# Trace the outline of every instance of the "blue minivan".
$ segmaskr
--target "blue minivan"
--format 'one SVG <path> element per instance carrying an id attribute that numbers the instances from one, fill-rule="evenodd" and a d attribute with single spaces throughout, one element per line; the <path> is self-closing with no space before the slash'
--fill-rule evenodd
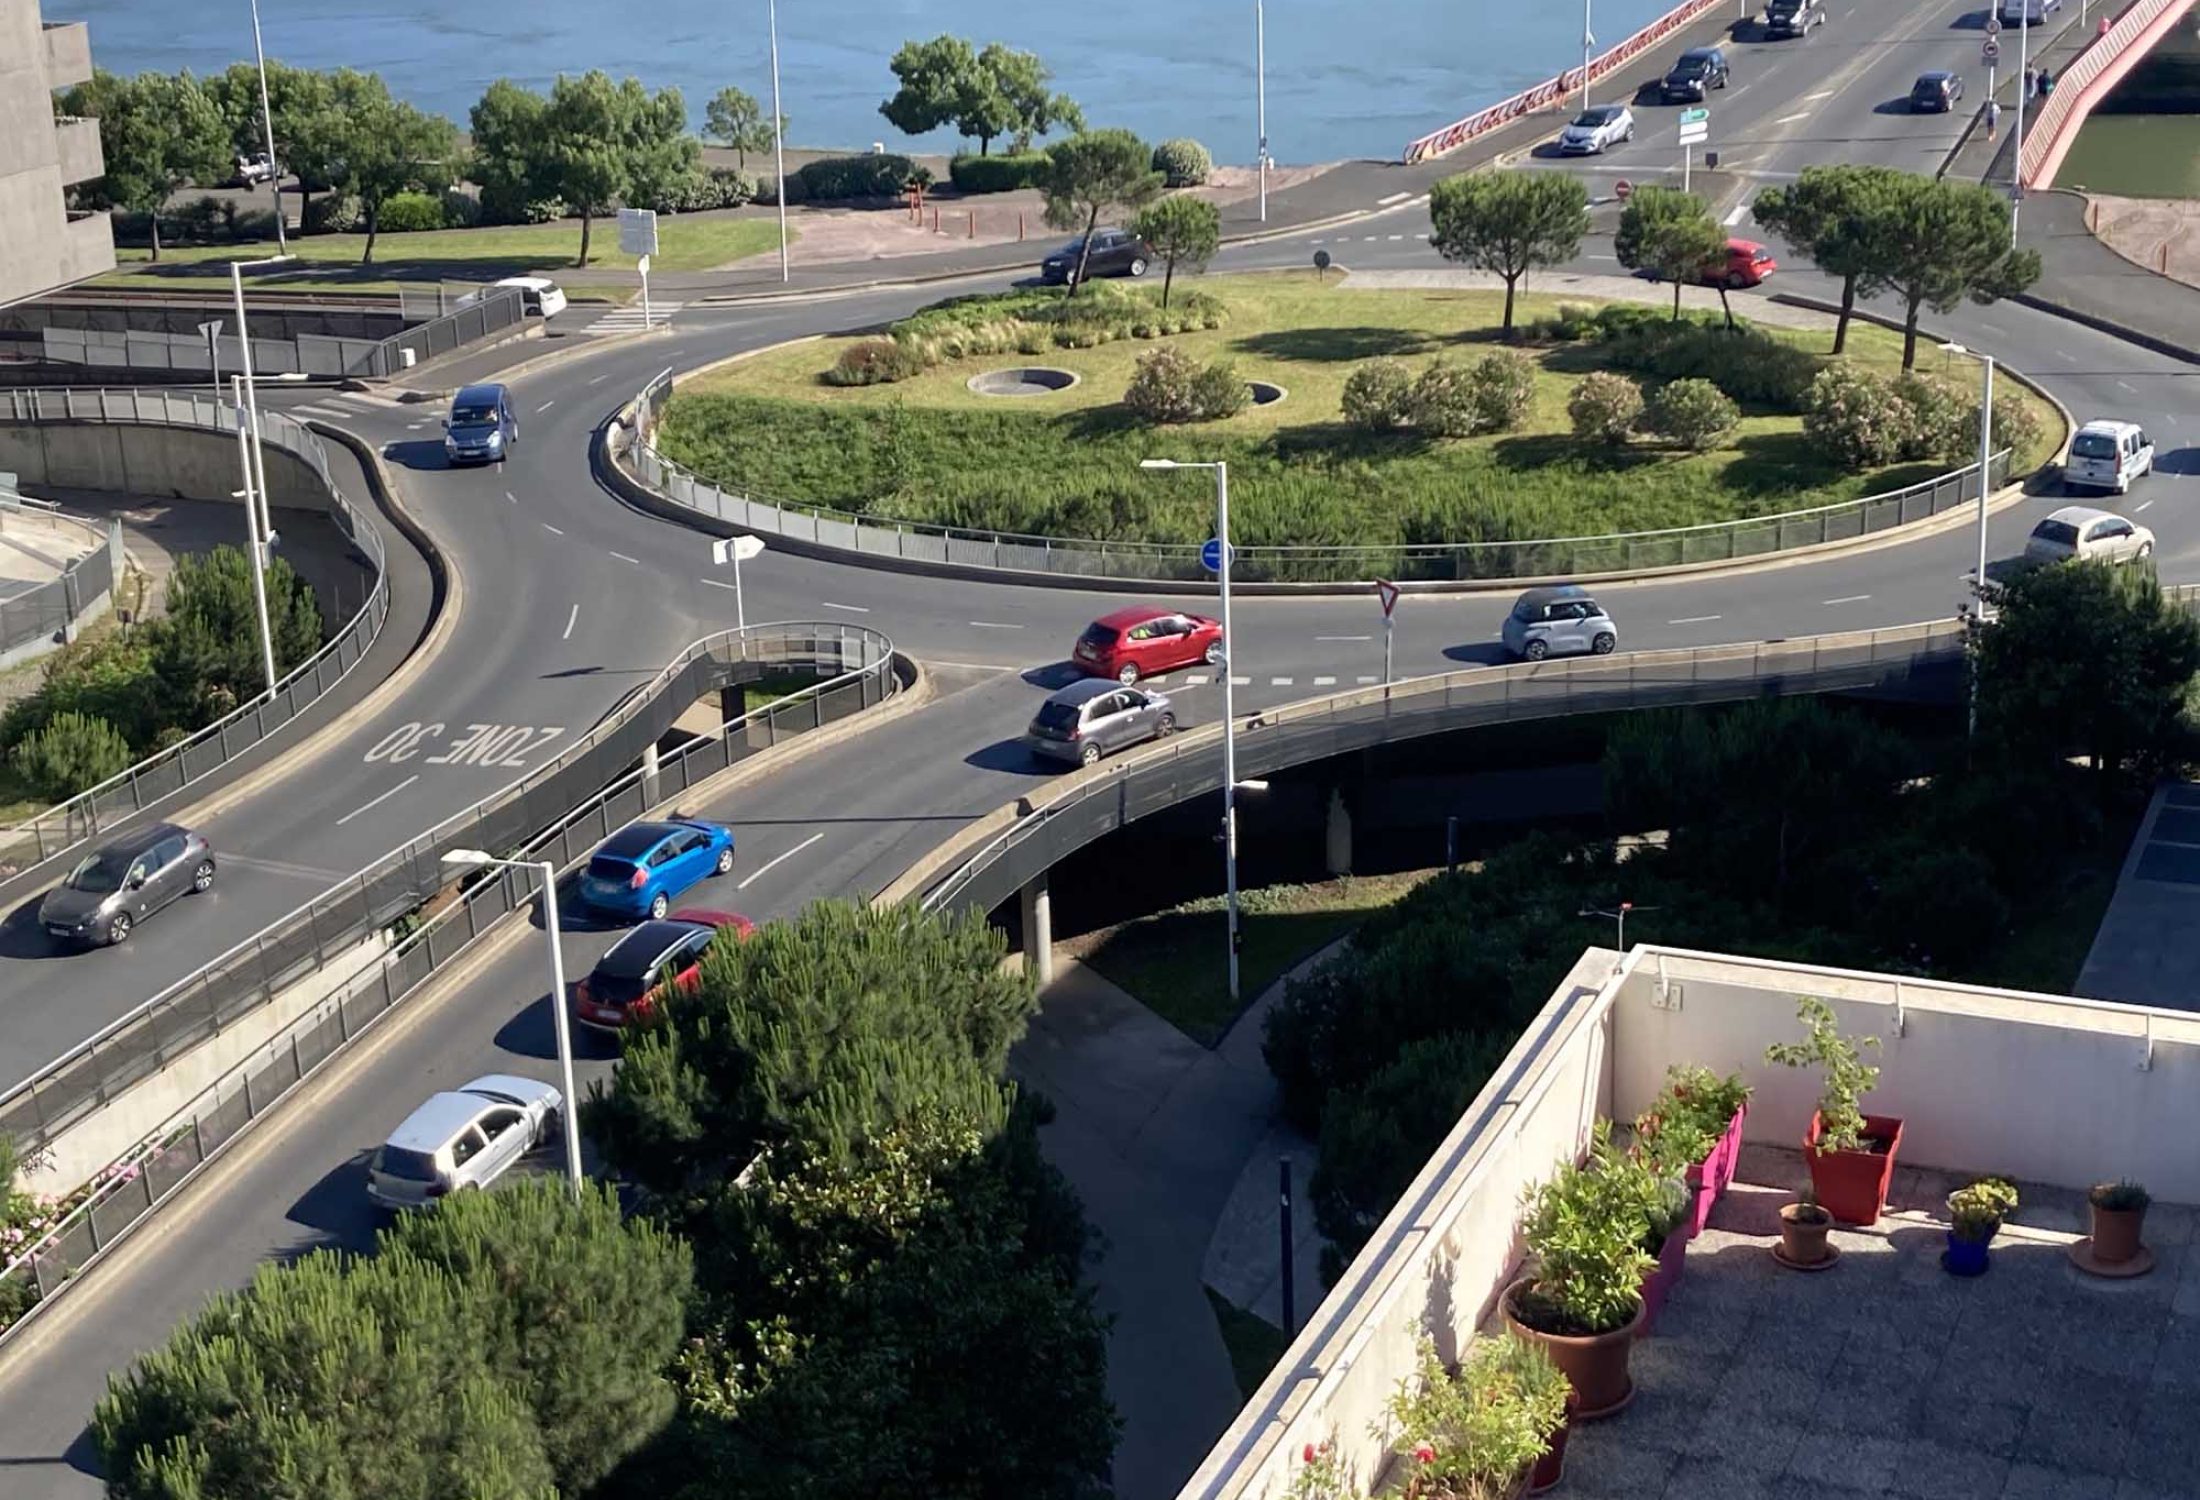
<path id="1" fill-rule="evenodd" d="M 695 819 L 635 822 L 613 834 L 594 852 L 579 881 L 579 894 L 588 907 L 628 919 L 664 918 L 674 897 L 707 877 L 729 873 L 736 859 L 732 832 L 722 825 Z"/>
<path id="2" fill-rule="evenodd" d="M 465 386 L 455 395 L 449 415 L 444 419 L 446 460 L 450 464 L 502 462 L 516 446 L 520 432 L 506 385 L 484 383 Z"/>

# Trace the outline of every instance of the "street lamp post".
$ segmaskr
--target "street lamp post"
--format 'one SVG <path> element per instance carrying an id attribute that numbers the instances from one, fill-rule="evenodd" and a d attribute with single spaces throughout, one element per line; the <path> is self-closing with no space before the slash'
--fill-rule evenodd
<path id="1" fill-rule="evenodd" d="M 1975 646 L 1977 628 L 1987 622 L 1987 592 L 1988 505 L 1992 440 L 1992 412 L 1994 361 L 1993 356 L 1970 351 L 1960 343 L 1950 341 L 1939 346 L 1950 354 L 1971 354 L 1980 360 L 1982 368 L 1982 397 L 1979 427 L 1979 494 L 1976 569 L 1973 578 L 1973 600 L 1966 618 L 1972 632 L 1969 638 Z M 1977 721 L 1977 682 L 1974 651 L 1968 687 L 1967 733 L 1975 736 Z"/>
<path id="2" fill-rule="evenodd" d="M 279 252 L 287 253 L 281 185 L 281 172 L 277 160 L 272 128 L 264 49 L 262 42 L 257 0 L 251 0 L 251 9 L 255 54 L 259 78 L 259 88 L 264 142 L 271 174 L 270 183 L 274 203 Z"/>
<path id="3" fill-rule="evenodd" d="M 1593 0 L 1584 0 L 1584 26 L 1582 42 L 1582 59 L 1580 89 L 1580 110 L 1585 113 L 1589 106 L 1590 65 L 1594 40 L 1591 22 Z"/>
<path id="4" fill-rule="evenodd" d="M 267 542 L 273 528 L 268 512 L 262 436 L 242 282 L 242 270 L 284 263 L 293 258 L 286 254 L 259 260 L 230 262 L 235 314 L 239 332 L 241 381 L 240 422 L 249 417 L 251 461 L 245 475 L 245 494 L 259 624 L 267 691 L 272 695 L 278 682 L 265 596 L 264 577 Z"/>
<path id="5" fill-rule="evenodd" d="M 222 326 L 219 318 L 197 325 L 199 332 L 206 338 L 210 365 L 210 383 L 213 397 L 218 406 L 221 398 L 222 388 L 218 357 L 218 336 Z"/>
<path id="6" fill-rule="evenodd" d="M 785 172 L 782 128 L 784 115 L 781 106 L 779 67 L 779 53 L 776 30 L 776 0 L 768 0 L 775 164 L 777 186 L 775 193 L 779 234 L 779 254 L 782 283 L 790 281 L 790 274 L 785 195 Z"/>
<path id="7" fill-rule="evenodd" d="M 2032 80 L 2028 62 L 2028 48 L 2030 21 L 2029 3 L 2020 24 L 2020 86 L 2018 92 L 2014 137 L 2014 151 L 2011 186 L 2011 245 L 2015 247 L 2023 192 L 2022 160 L 2026 119 L 2029 101 L 2028 95 Z"/>
<path id="8" fill-rule="evenodd" d="M 1259 191 L 1259 217 L 1262 224 L 1268 220 L 1267 194 L 1269 153 L 1265 119 L 1265 37 L 1264 0 L 1256 0 L 1256 76 Z"/>
<path id="9" fill-rule="evenodd" d="M 582 1184 L 577 1118 L 578 1104 L 574 1080 L 570 1026 L 566 1011 L 566 987 L 562 956 L 561 933 L 555 886 L 556 868 L 552 862 L 500 859 L 478 849 L 454 849 L 441 856 L 444 865 L 466 868 L 528 869 L 538 872 L 541 880 L 541 900 L 550 955 L 552 979 L 551 1002 L 563 1094 L 563 1123 L 568 1175 L 576 1201 L 580 1196 Z"/>

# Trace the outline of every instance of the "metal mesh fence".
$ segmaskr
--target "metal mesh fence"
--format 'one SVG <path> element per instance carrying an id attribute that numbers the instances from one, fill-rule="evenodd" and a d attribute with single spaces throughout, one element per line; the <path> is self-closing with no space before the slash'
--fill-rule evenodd
<path id="1" fill-rule="evenodd" d="M 120 567 L 120 532 L 117 526 L 100 527 L 72 517 L 26 509 L 18 502 L 0 501 L 0 516 L 11 522 L 15 517 L 36 518 L 35 523 L 52 529 L 77 532 L 92 549 L 67 563 L 56 577 L 0 601 L 0 653 L 38 642 L 63 640 L 76 622 L 110 598 Z"/>

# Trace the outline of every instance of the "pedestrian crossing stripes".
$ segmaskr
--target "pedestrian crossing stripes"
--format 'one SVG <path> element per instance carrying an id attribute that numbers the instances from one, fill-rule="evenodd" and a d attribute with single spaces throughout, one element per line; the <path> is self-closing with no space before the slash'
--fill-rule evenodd
<path id="1" fill-rule="evenodd" d="M 1186 687 L 1197 687 L 1219 684 L 1219 677 L 1209 674 L 1194 673 L 1186 675 L 1182 680 Z M 1274 676 L 1266 680 L 1266 685 L 1276 687 L 1295 686 L 1295 678 L 1288 676 Z M 1334 675 L 1313 676 L 1311 684 L 1318 687 L 1336 685 L 1339 679 Z M 1235 676 L 1230 680 L 1234 686 L 1252 686 L 1256 680 L 1248 676 Z M 1378 684 L 1382 679 L 1374 675 L 1362 675 L 1355 678 L 1359 685 Z"/>
<path id="2" fill-rule="evenodd" d="M 611 308 L 583 327 L 582 331 L 592 334 L 610 334 L 644 330 L 644 310 L 638 302 L 627 306 Z M 660 326 L 668 322 L 685 304 L 680 301 L 653 300 L 649 309 L 649 326 Z"/>
<path id="3" fill-rule="evenodd" d="M 331 420 L 351 419 L 367 412 L 394 408 L 401 404 L 394 398 L 377 393 L 357 392 L 317 393 L 311 402 L 288 405 L 280 409 L 291 415 Z"/>

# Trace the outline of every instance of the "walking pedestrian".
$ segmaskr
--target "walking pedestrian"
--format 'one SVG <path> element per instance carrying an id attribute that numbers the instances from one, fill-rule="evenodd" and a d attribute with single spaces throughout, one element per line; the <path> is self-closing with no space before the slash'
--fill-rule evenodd
<path id="1" fill-rule="evenodd" d="M 2037 81 L 2038 97 L 2043 101 L 2050 96 L 2054 84 L 2054 80 L 2048 69 L 2043 66 L 2039 71 Z"/>
<path id="2" fill-rule="evenodd" d="M 2037 97 L 2039 89 L 2039 74 L 2037 70 L 2028 67 L 2025 72 L 2024 83 L 2024 98 L 2029 101 Z"/>
<path id="3" fill-rule="evenodd" d="M 1998 102 L 1990 99 L 1986 104 L 1984 116 L 1986 139 L 1990 142 L 1995 139 L 2001 112 Z"/>

